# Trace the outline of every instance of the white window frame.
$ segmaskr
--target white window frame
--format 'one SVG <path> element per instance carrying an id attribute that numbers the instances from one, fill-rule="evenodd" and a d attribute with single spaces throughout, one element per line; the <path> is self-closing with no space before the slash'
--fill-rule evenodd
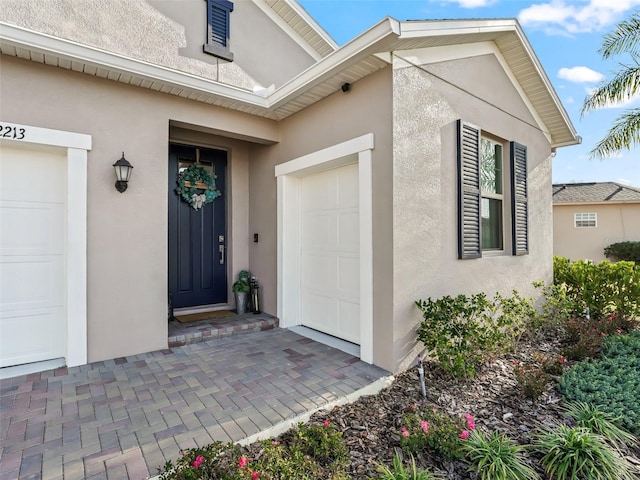
<path id="1" fill-rule="evenodd" d="M 574 228 L 597 228 L 597 212 L 581 212 L 579 213 L 574 213 Z M 579 222 L 582 223 L 584 224 L 579 224 Z"/>

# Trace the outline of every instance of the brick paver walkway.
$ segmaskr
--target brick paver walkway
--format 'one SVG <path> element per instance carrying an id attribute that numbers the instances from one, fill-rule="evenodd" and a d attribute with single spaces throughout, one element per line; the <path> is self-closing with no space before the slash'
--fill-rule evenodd
<path id="1" fill-rule="evenodd" d="M 166 460 L 178 458 L 179 450 L 208 444 L 214 440 L 236 441 L 362 388 L 388 373 L 344 353 L 282 329 L 276 329 L 188 345 L 146 354 L 23 376 L 0 381 L 0 479 L 125 479 L 140 480 L 156 473 Z"/>

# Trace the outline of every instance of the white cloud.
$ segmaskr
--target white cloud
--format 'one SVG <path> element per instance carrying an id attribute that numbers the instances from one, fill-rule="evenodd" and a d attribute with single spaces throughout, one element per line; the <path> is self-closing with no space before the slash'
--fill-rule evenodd
<path id="1" fill-rule="evenodd" d="M 634 183 L 630 180 L 623 178 L 619 178 L 615 181 L 618 183 L 623 185 L 632 186 L 633 184 Z"/>
<path id="2" fill-rule="evenodd" d="M 440 0 L 446 3 L 457 3 L 459 7 L 464 8 L 472 8 L 485 7 L 490 5 L 496 2 L 498 0 Z"/>
<path id="3" fill-rule="evenodd" d="M 571 104 L 575 103 L 575 101 L 573 97 L 568 97 L 565 99 L 565 103 L 567 104 Z"/>
<path id="4" fill-rule="evenodd" d="M 604 75 L 585 66 L 577 66 L 570 68 L 561 68 L 558 73 L 558 76 L 563 79 L 576 83 L 596 83 L 602 81 L 605 77 Z"/>
<path id="5" fill-rule="evenodd" d="M 573 34 L 583 32 L 600 31 L 619 21 L 628 10 L 640 5 L 640 0 L 581 0 L 577 1 L 561 0 L 552 0 L 546 3 L 535 4 L 522 10 L 518 16 L 521 23 L 526 26 L 545 29 L 549 34 Z"/>

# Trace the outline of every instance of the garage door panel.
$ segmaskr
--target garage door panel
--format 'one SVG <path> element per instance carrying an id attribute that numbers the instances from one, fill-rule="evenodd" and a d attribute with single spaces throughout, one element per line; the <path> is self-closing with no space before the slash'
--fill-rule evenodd
<path id="1" fill-rule="evenodd" d="M 59 203 L 50 204 L 38 202 L 19 202 L 1 201 L 0 206 L 0 255 L 27 255 L 64 254 L 64 234 L 65 216 L 64 205 Z"/>
<path id="2" fill-rule="evenodd" d="M 335 249 L 337 246 L 336 234 L 335 234 L 338 224 L 338 219 L 336 214 L 332 212 L 327 212 L 323 213 L 316 213 L 308 214 L 303 217 L 301 228 L 301 242 L 305 250 L 322 250 Z"/>
<path id="3" fill-rule="evenodd" d="M 331 255 L 324 254 L 303 254 L 301 260 L 302 271 L 301 280 L 303 289 L 318 290 L 323 290 L 327 292 L 334 290 L 338 280 L 338 272 L 337 263 Z"/>
<path id="4" fill-rule="evenodd" d="M 352 319 L 360 317 L 360 308 L 358 303 L 343 300 L 337 301 L 339 329 L 342 333 L 341 338 L 354 343 L 359 343 L 360 337 L 360 326 L 359 322 L 353 322 Z"/>
<path id="5" fill-rule="evenodd" d="M 307 291 L 302 294 L 301 301 L 302 308 L 301 313 L 304 319 L 304 324 L 309 327 L 322 331 L 330 330 L 335 331 L 339 328 L 337 304 L 333 298 L 325 295 Z"/>
<path id="6" fill-rule="evenodd" d="M 359 249 L 359 213 L 357 209 L 351 211 L 341 212 L 338 219 L 337 239 L 336 240 L 338 248 L 340 252 L 351 252 L 358 255 Z"/>
<path id="7" fill-rule="evenodd" d="M 359 344 L 360 307 L 359 211 L 358 204 L 358 165 L 354 164 L 301 178 L 300 193 L 302 205 L 300 216 L 301 316 L 302 324 L 337 337 Z"/>
<path id="8" fill-rule="evenodd" d="M 3 354 L 0 358 L 0 367 L 10 366 L 56 358 L 65 357 L 64 345 L 65 333 L 59 327 L 58 318 L 64 314 L 61 308 L 33 309 L 17 313 L 5 312 L 0 313 L 0 350 Z"/>
<path id="9" fill-rule="evenodd" d="M 356 164 L 337 170 L 337 183 L 338 203 L 341 208 L 353 208 L 357 209 L 359 204 L 359 187 L 358 177 L 359 173 Z"/>
<path id="10" fill-rule="evenodd" d="M 0 154 L 0 366 L 8 366 L 57 358 L 66 356 L 67 325 L 66 308 L 66 197 L 67 193 L 66 176 L 66 150 L 36 147 L 6 148 L 3 144 Z"/>
<path id="11" fill-rule="evenodd" d="M 64 269 L 62 256 L 42 256 L 37 258 L 31 257 L 13 257 L 0 263 L 1 272 L 0 277 L 0 311 L 9 311 L 24 308 L 34 308 L 55 307 L 63 305 L 65 292 L 63 283 L 60 278 L 60 272 Z"/>

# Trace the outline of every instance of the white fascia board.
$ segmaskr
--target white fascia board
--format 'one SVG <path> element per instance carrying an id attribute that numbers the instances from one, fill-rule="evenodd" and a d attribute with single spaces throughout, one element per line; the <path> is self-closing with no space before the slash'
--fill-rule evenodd
<path id="1" fill-rule="evenodd" d="M 319 36 L 330 45 L 333 47 L 334 51 L 338 49 L 339 45 L 335 41 L 306 11 L 299 3 L 294 0 L 284 0 L 296 14 L 303 18 L 305 21 L 316 33 Z"/>
<path id="2" fill-rule="evenodd" d="M 299 35 L 297 31 L 290 26 L 284 19 L 275 13 L 273 9 L 262 0 L 252 0 L 255 5 L 274 23 L 292 39 L 308 54 L 316 61 L 323 59 L 322 55 L 308 44 L 303 37 Z"/>
<path id="3" fill-rule="evenodd" d="M 574 142 L 564 142 L 561 144 L 552 144 L 553 148 L 580 144 L 581 140 L 570 118 L 540 62 L 517 20 L 515 22 L 515 32 L 527 53 L 528 56 L 539 77 L 544 84 L 558 111 L 574 138 Z"/>
<path id="4" fill-rule="evenodd" d="M 477 20 L 472 20 L 413 21 L 401 22 L 401 39 L 407 39 L 431 36 L 445 36 L 467 34 L 499 32 L 504 32 L 512 30 L 516 27 L 517 23 L 514 19 L 484 20 Z"/>
<path id="5" fill-rule="evenodd" d="M 203 78 L 198 76 L 146 62 L 71 41 L 0 22 L 0 42 L 20 48 L 26 48 L 46 54 L 52 54 L 71 61 L 79 61 L 99 67 L 105 67 L 119 72 L 141 77 L 154 81 L 160 81 L 168 84 L 198 91 L 245 103 L 257 107 L 267 108 L 268 104 L 265 99 L 250 92 L 242 89 Z"/>
<path id="6" fill-rule="evenodd" d="M 297 95 L 307 87 L 321 82 L 324 78 L 334 75 L 337 70 L 341 70 L 347 62 L 352 60 L 360 55 L 370 55 L 374 53 L 378 44 L 397 39 L 400 34 L 400 22 L 392 18 L 387 17 L 339 49 L 312 66 L 279 88 L 268 98 L 270 102 L 269 108 L 277 108 L 284 104 L 293 96 Z"/>

